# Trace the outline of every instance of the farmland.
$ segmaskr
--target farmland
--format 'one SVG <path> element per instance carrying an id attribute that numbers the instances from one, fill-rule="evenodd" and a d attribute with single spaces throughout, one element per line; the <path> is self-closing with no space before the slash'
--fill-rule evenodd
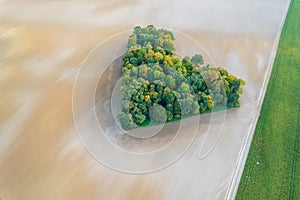
<path id="1" fill-rule="evenodd" d="M 300 199 L 300 153 L 299 143 L 300 125 L 300 35 L 300 2 L 295 0 L 291 3 L 282 32 L 276 58 L 268 86 L 252 143 L 242 178 L 240 184 L 237 199 Z"/>
<path id="2" fill-rule="evenodd" d="M 131 199 L 209 199 L 234 198 L 234 193 L 228 194 L 233 185 L 239 183 L 234 177 L 236 171 L 241 168 L 238 161 L 245 160 L 247 155 L 241 153 L 253 133 L 252 128 L 260 110 L 259 104 L 264 96 L 266 78 L 273 67 L 269 63 L 275 38 L 279 30 L 280 24 L 285 15 L 286 0 L 253 0 L 249 1 L 231 0 L 227 1 L 217 0 L 128 1 L 82 0 L 52 1 L 30 0 L 26 2 L 18 0 L 0 0 L 0 7 L 0 179 L 0 199 Z M 174 122 L 167 123 L 159 133 L 150 138 L 134 138 L 127 134 L 120 134 L 110 111 L 111 100 L 116 74 L 122 63 L 114 62 L 126 53 L 128 37 L 136 25 L 145 26 L 149 24 L 172 31 L 176 39 L 175 54 L 189 56 L 200 53 L 209 64 L 227 69 L 231 73 L 245 80 L 246 83 L 239 108 L 205 114 Z M 279 113 L 292 121 L 283 124 L 277 123 L 275 128 L 290 127 L 286 132 L 294 128 L 296 96 L 279 95 L 275 98 L 286 100 Z M 297 68 L 288 69 L 276 67 L 279 76 L 272 85 L 282 83 L 282 92 L 293 91 L 297 81 L 284 83 L 287 77 L 278 72 L 284 69 L 292 73 L 288 78 L 295 81 Z M 173 147 L 165 154 L 153 156 L 151 162 L 126 159 L 124 154 L 130 152 L 137 156 L 165 149 L 164 147 Z M 108 140 L 113 145 L 125 153 L 117 156 L 101 144 Z M 136 132 L 153 133 L 154 128 L 159 126 L 131 130 Z M 277 148 L 296 145 L 291 137 L 285 144 L 279 142 Z M 296 166 L 286 162 L 286 170 L 298 172 Z M 278 158 L 291 159 L 294 151 L 289 154 L 278 154 Z M 106 161 L 115 161 L 108 165 L 100 159 L 101 153 L 106 153 Z M 94 128 L 88 124 L 94 120 L 90 115 L 97 116 L 98 122 Z M 256 190 L 250 179 L 245 191 Z M 294 47 L 289 53 L 284 51 L 285 57 L 289 54 L 299 55 Z M 283 108 L 294 108 L 289 115 Z M 296 179 L 285 179 L 289 182 L 296 183 Z M 269 100 L 270 108 L 275 99 Z M 264 150 L 274 151 L 273 146 Z M 176 137 L 180 127 L 182 134 Z M 291 39 L 293 46 L 297 42 Z M 294 195 L 298 189 L 294 187 Z M 293 63 L 287 59 L 287 64 Z M 184 127 L 179 126 L 183 121 Z M 99 130 L 99 123 L 103 129 Z M 295 137 L 295 130 L 291 136 Z M 102 69 L 103 75 L 99 74 Z"/>

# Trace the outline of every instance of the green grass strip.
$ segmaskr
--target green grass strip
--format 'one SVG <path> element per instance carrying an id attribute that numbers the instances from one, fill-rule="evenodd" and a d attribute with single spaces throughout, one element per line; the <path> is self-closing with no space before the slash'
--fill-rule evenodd
<path id="1" fill-rule="evenodd" d="M 242 177 L 240 183 L 236 199 L 300 199 L 300 150 L 299 146 L 300 118 L 300 25 L 300 0 L 292 0 L 289 9 L 281 35 L 278 49 L 268 86 L 250 149 Z"/>

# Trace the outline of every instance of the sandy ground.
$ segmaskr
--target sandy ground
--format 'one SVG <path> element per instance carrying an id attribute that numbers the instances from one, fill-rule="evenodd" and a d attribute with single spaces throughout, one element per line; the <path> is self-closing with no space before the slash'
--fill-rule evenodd
<path id="1" fill-rule="evenodd" d="M 253 123 L 256 119 L 259 107 L 261 89 L 267 75 L 270 56 L 273 44 L 287 0 L 273 1 L 206 0 L 196 1 L 183 0 L 167 1 L 91 1 L 47 1 L 31 0 L 30 2 L 1 0 L 0 5 L 0 123 L 0 199 L 223 199 L 228 198 L 230 186 L 237 183 L 232 183 L 240 153 Z M 98 43 L 119 32 L 130 29 L 136 25 L 152 24 L 180 31 L 190 36 L 206 48 L 217 65 L 223 66 L 233 73 L 245 79 L 247 83 L 240 108 L 226 112 L 225 124 L 220 135 L 219 119 L 225 113 L 218 113 L 201 117 L 195 140 L 190 148 L 173 164 L 161 170 L 146 174 L 134 174 L 118 172 L 101 164 L 89 154 L 77 136 L 72 110 L 72 94 L 75 77 L 81 63 Z M 128 150 L 143 152 L 153 150 L 153 142 L 142 141 L 137 145 L 119 140 L 118 144 Z M 157 149 L 173 135 L 166 137 L 156 137 L 155 144 Z M 195 131 L 195 126 L 190 126 L 185 129 L 186 133 Z M 203 152 L 199 149 L 204 140 Z M 96 93 L 100 99 L 102 93 Z M 104 115 L 98 110 L 98 116 Z M 165 127 L 170 130 L 175 127 Z"/>

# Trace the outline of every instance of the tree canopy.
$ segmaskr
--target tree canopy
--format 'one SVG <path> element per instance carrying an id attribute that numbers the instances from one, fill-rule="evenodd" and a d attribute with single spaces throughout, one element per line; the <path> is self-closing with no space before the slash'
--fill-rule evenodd
<path id="1" fill-rule="evenodd" d="M 128 40 L 128 51 L 123 55 L 122 80 L 121 88 L 122 100 L 122 111 L 118 117 L 123 129 L 128 130 L 142 126 L 148 123 L 152 120 L 158 123 L 162 123 L 177 120 L 184 116 L 190 116 L 202 113 L 211 112 L 213 108 L 219 105 L 225 105 L 229 108 L 240 107 L 240 102 L 239 98 L 243 91 L 242 85 L 245 85 L 245 81 L 229 73 L 224 68 L 213 67 L 207 66 L 203 68 L 204 60 L 201 54 L 197 54 L 190 58 L 187 56 L 181 59 L 174 54 L 174 44 L 175 38 L 172 32 L 162 29 L 156 29 L 153 25 L 149 25 L 143 28 L 139 26 L 135 27 L 133 33 Z"/>

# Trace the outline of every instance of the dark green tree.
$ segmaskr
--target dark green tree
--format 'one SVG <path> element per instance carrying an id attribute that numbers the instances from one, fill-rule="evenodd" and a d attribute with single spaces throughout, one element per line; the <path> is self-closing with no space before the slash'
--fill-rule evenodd
<path id="1" fill-rule="evenodd" d="M 196 54 L 191 58 L 191 62 L 195 65 L 197 66 L 202 65 L 204 64 L 204 60 L 202 56 L 203 55 L 197 54 Z"/>

